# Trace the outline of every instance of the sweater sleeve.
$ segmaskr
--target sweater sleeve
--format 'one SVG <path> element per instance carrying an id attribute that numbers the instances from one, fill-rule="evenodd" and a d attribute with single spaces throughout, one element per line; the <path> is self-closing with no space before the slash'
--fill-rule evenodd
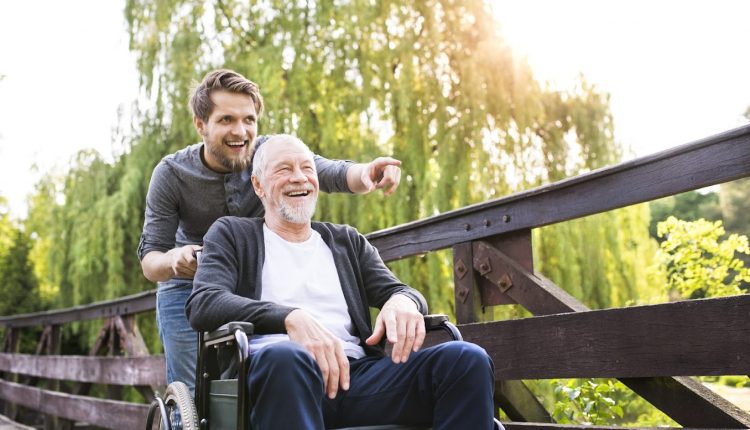
<path id="1" fill-rule="evenodd" d="M 338 192 L 347 193 L 351 193 L 347 181 L 347 172 L 350 166 L 354 164 L 352 161 L 340 160 L 330 160 L 315 154 L 314 159 L 319 180 L 319 185 L 321 190 L 328 193 Z"/>
<path id="2" fill-rule="evenodd" d="M 249 228 L 254 220 L 229 217 L 224 217 L 215 222 L 204 237 L 204 244 L 193 285 L 193 290 L 186 304 L 186 311 L 190 324 L 195 330 L 204 331 L 213 330 L 223 324 L 233 321 L 245 321 L 255 324 L 256 334 L 286 333 L 284 321 L 287 315 L 296 308 L 259 300 L 261 292 L 260 285 L 263 256 L 263 242 L 257 237 L 257 229 Z"/>
<path id="3" fill-rule="evenodd" d="M 141 261 L 147 253 L 154 251 L 166 252 L 175 247 L 175 236 L 179 223 L 179 215 L 178 211 L 179 201 L 179 193 L 174 184 L 174 176 L 166 162 L 162 161 L 154 168 L 147 193 L 143 228 L 138 248 L 138 256 Z"/>
<path id="4" fill-rule="evenodd" d="M 412 299 L 417 305 L 419 312 L 427 315 L 428 307 L 425 299 L 419 291 L 404 284 L 391 272 L 382 260 L 376 248 L 369 243 L 369 241 L 355 230 L 356 239 L 359 249 L 359 263 L 363 281 L 368 300 L 371 305 L 377 308 L 381 308 L 390 297 L 395 294 L 402 294 Z"/>

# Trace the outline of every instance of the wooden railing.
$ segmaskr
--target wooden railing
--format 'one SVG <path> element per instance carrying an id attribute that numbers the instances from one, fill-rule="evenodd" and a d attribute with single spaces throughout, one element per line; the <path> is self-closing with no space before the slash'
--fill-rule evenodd
<path id="1" fill-rule="evenodd" d="M 0 355 L 0 397 L 5 403 L 4 415 L 14 419 L 19 405 L 45 414 L 45 428 L 71 428 L 74 421 L 97 427 L 113 429 L 145 429 L 147 404 L 120 401 L 123 386 L 135 386 L 146 401 L 150 402 L 157 388 L 164 386 L 166 381 L 164 359 L 162 355 L 150 355 L 135 322 L 135 315 L 155 309 L 155 290 L 110 301 L 55 311 L 43 312 L 0 318 L 0 323 L 5 329 L 3 351 Z M 102 320 L 102 327 L 88 356 L 60 356 L 61 324 L 93 319 Z M 17 354 L 21 330 L 33 326 L 44 326 L 35 354 Z M 109 400 L 87 396 L 93 384 L 106 385 Z M 71 381 L 75 384 L 66 392 L 60 391 L 62 381 Z M 45 388 L 38 387 L 40 378 L 48 381 Z"/>
<path id="2" fill-rule="evenodd" d="M 750 176 L 750 125 L 673 149 L 488 202 L 471 206 L 367 235 L 387 262 L 446 248 L 453 250 L 456 318 L 465 338 L 484 347 L 495 361 L 496 401 L 513 422 L 507 423 L 509 429 L 606 428 L 593 426 L 561 426 L 553 423 L 550 415 L 521 380 L 526 379 L 609 377 L 618 379 L 681 425 L 692 428 L 750 428 L 750 415 L 704 387 L 690 376 L 750 374 L 750 295 L 593 311 L 533 269 L 531 229 Z M 46 390 L 10 381 L 18 377 L 78 380 L 82 388 L 91 383 L 140 386 L 145 398 L 164 381 L 162 357 L 147 357 L 132 315 L 153 309 L 153 291 L 121 300 L 56 312 L 0 318 L 0 324 L 6 328 L 5 351 L 0 357 L 0 371 L 5 379 L 0 382 L 0 398 L 56 416 L 109 428 L 141 428 L 146 409 L 143 405 L 85 398 L 77 394 L 53 392 L 54 380 Z M 59 357 L 59 325 L 76 320 L 102 318 L 105 325 L 91 355 L 97 355 L 108 341 L 111 356 L 124 348 L 128 358 Z M 13 353 L 19 329 L 33 324 L 47 327 L 37 352 L 47 357 Z M 481 321 L 481 308 L 517 302 L 535 317 L 509 321 Z M 109 365 L 130 369 L 125 377 L 107 378 Z M 74 369 L 103 369 L 95 378 Z"/>

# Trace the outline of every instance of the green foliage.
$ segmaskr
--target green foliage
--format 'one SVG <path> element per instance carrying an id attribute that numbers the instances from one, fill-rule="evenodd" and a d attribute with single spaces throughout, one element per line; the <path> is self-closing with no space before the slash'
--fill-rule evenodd
<path id="1" fill-rule="evenodd" d="M 722 240 L 726 233 L 720 221 L 711 222 L 701 219 L 692 222 L 680 220 L 670 216 L 667 220 L 658 224 L 658 235 L 664 239 L 657 257 L 667 281 L 667 288 L 671 294 L 676 294 L 681 298 L 698 298 L 734 295 L 744 293 L 741 288 L 742 282 L 750 282 L 750 269 L 744 266 L 744 262 L 736 257 L 736 253 L 750 254 L 747 236 L 732 234 Z"/>
<path id="2" fill-rule="evenodd" d="M 4 237 L 8 230 L 4 229 L 0 241 L 7 243 L 10 238 L 10 244 L 9 248 L 4 248 L 0 256 L 0 298 L 0 315 L 9 315 L 35 312 L 43 309 L 42 301 L 39 295 L 38 284 L 28 257 L 31 246 L 31 239 L 21 230 L 11 226 L 10 237 Z M 41 332 L 41 328 L 21 331 L 19 348 L 21 352 L 33 352 L 38 337 Z M 0 218 L 0 223 L 4 222 Z"/>
<path id="3" fill-rule="evenodd" d="M 616 210 L 546 227 L 533 231 L 536 269 L 590 307 L 597 309 L 623 306 L 634 303 L 659 301 L 662 292 L 654 287 L 657 274 L 654 266 L 646 260 L 655 254 L 658 248 L 656 242 L 650 238 L 645 227 L 648 223 L 650 209 L 644 204 Z"/>
<path id="4" fill-rule="evenodd" d="M 14 224 L 9 215 L 6 201 L 4 197 L 0 196 L 0 291 L 2 298 L 0 302 L 0 315 L 7 315 L 32 312 L 43 309 L 38 291 L 38 284 L 29 260 L 29 254 L 32 244 L 30 237 Z"/>
<path id="5" fill-rule="evenodd" d="M 658 239 L 657 228 L 657 224 L 665 220 L 670 216 L 687 221 L 694 221 L 702 218 L 710 221 L 725 220 L 725 211 L 719 201 L 720 193 L 712 192 L 705 192 L 692 191 L 649 202 L 652 217 L 649 227 L 649 233 L 654 239 Z"/>
<path id="6" fill-rule="evenodd" d="M 721 184 L 719 194 L 720 205 L 725 227 L 728 231 L 746 235 L 750 233 L 750 178 L 745 178 Z"/>
<path id="7" fill-rule="evenodd" d="M 553 419 L 559 424 L 616 425 L 624 428 L 637 427 L 678 426 L 675 422 L 629 389 L 622 383 L 616 380 L 602 379 L 557 379 L 530 381 L 524 381 L 539 397 L 546 409 L 552 412 Z"/>
<path id="8" fill-rule="evenodd" d="M 596 425 L 606 424 L 623 418 L 624 414 L 623 408 L 609 395 L 616 390 L 615 385 L 611 380 L 599 383 L 589 379 L 578 385 L 576 380 L 570 380 L 566 383 L 559 381 L 554 381 L 557 399 L 553 413 L 556 422 L 564 424 L 577 423 Z"/>

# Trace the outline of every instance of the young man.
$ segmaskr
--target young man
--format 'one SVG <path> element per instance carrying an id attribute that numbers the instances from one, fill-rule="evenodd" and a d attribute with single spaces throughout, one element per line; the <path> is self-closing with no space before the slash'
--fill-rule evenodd
<path id="1" fill-rule="evenodd" d="M 190 100 L 195 128 L 202 137 L 202 142 L 188 147 L 164 158 L 154 169 L 146 201 L 145 220 L 138 251 L 144 275 L 151 281 L 158 282 L 157 301 L 157 321 L 166 357 L 168 382 L 183 381 L 193 390 L 197 352 L 197 335 L 190 327 L 185 317 L 185 302 L 192 289 L 192 279 L 196 270 L 195 251 L 200 250 L 204 234 L 215 220 L 224 215 L 254 217 L 263 215 L 263 208 L 250 183 L 250 166 L 256 142 L 257 122 L 263 110 L 263 101 L 257 85 L 235 72 L 228 70 L 217 70 L 207 74 L 201 83 L 195 88 Z M 366 193 L 381 187 L 387 196 L 397 188 L 400 178 L 399 161 L 388 157 L 378 158 L 367 164 L 328 160 L 315 156 L 315 163 L 321 177 L 321 187 L 324 191 Z"/>
<path id="2" fill-rule="evenodd" d="M 435 430 L 456 429 L 488 430 L 493 428 L 493 365 L 482 348 L 466 342 L 449 342 L 420 350 L 425 334 L 423 315 L 428 311 L 422 294 L 400 282 L 385 266 L 374 247 L 352 227 L 311 221 L 320 187 L 313 155 L 301 141 L 289 135 L 273 136 L 256 151 L 253 166 L 252 183 L 265 208 L 265 219 L 221 217 L 206 233 L 201 261 L 186 309 L 190 323 L 197 330 L 211 330 L 229 321 L 250 321 L 257 331 L 250 342 L 251 359 L 248 377 L 251 425 L 256 429 L 317 429 L 388 424 L 432 425 Z M 391 358 L 386 357 L 379 345 L 384 336 L 394 345 Z M 382 309 L 373 328 L 370 323 L 369 306 Z"/>

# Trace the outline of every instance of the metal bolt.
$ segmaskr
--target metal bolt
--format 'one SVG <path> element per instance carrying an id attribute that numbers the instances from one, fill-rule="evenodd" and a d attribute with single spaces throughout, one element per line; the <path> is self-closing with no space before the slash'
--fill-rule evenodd
<path id="1" fill-rule="evenodd" d="M 479 265 L 479 271 L 481 275 L 485 275 L 491 271 L 492 270 L 491 265 L 489 259 L 485 257 L 486 258 L 482 258 L 478 261 Z"/>
<path id="2" fill-rule="evenodd" d="M 471 229 L 471 228 L 470 224 L 464 224 L 463 227 L 465 231 L 470 231 Z"/>
<path id="3" fill-rule="evenodd" d="M 491 223 L 489 219 L 485 219 L 483 223 L 485 227 L 489 227 L 491 224 Z"/>
<path id="4" fill-rule="evenodd" d="M 459 258 L 456 263 L 455 266 L 455 270 L 457 275 L 459 279 L 463 279 L 463 278 L 466 274 L 468 270 L 465 264 L 462 259 Z"/>
<path id="5" fill-rule="evenodd" d="M 510 222 L 511 218 L 510 215 L 503 215 L 502 219 L 504 220 L 502 221 L 506 223 Z"/>
<path id="6" fill-rule="evenodd" d="M 469 290 L 468 292 L 468 288 L 464 287 L 460 287 L 458 291 L 458 296 L 462 303 L 465 302 L 468 296 Z"/>

